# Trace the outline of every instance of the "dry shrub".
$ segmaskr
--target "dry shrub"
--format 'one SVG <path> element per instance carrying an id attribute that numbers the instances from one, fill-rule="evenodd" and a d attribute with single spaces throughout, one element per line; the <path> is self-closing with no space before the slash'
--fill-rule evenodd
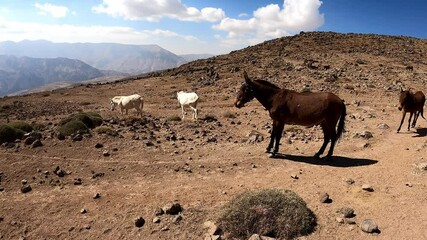
<path id="1" fill-rule="evenodd" d="M 89 131 L 89 129 L 82 121 L 75 119 L 65 123 L 65 124 L 59 127 L 58 132 L 65 136 L 69 136 L 76 133 L 88 133 Z"/>
<path id="2" fill-rule="evenodd" d="M 5 124 L 1 124 L 0 127 L 0 143 L 9 142 L 13 142 L 17 139 L 21 139 L 24 135 L 26 133 L 22 130 L 20 129 L 17 129 L 9 125 Z"/>
<path id="3" fill-rule="evenodd" d="M 94 128 L 101 125 L 103 121 L 103 119 L 98 113 L 92 112 L 80 112 L 82 113 L 73 114 L 66 118 L 60 121 L 59 125 L 62 126 L 66 124 L 71 121 L 78 120 L 82 122 L 89 128 Z"/>
<path id="4" fill-rule="evenodd" d="M 303 199 L 293 192 L 288 190 L 283 191 L 275 189 L 265 189 L 257 191 L 247 191 L 233 198 L 229 203 L 224 206 L 220 216 L 218 222 L 222 230 L 226 232 L 231 238 L 242 239 L 248 239 L 252 234 L 256 234 L 281 239 L 292 239 L 300 236 L 309 234 L 314 231 L 316 224 L 316 218 L 313 212 L 307 206 Z"/>
<path id="5" fill-rule="evenodd" d="M 33 131 L 33 127 L 29 123 L 22 121 L 15 121 L 17 122 L 13 122 L 8 125 L 16 129 L 19 129 L 27 133 Z"/>
<path id="6" fill-rule="evenodd" d="M 117 131 L 116 131 L 110 127 L 106 126 L 100 126 L 96 128 L 95 127 L 94 131 L 99 134 L 104 134 L 112 136 L 117 136 L 119 135 Z"/>

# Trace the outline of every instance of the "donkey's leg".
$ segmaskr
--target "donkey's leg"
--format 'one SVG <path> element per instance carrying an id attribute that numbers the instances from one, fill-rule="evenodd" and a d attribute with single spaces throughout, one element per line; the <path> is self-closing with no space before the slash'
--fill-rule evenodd
<path id="1" fill-rule="evenodd" d="M 333 128 L 333 130 L 331 132 L 331 143 L 330 148 L 326 157 L 327 160 L 330 160 L 333 154 L 334 149 L 336 142 L 337 138 L 337 134 L 335 128 Z"/>
<path id="2" fill-rule="evenodd" d="M 184 120 L 185 114 L 184 106 L 182 105 L 181 104 L 182 114 L 182 120 Z"/>
<path id="3" fill-rule="evenodd" d="M 277 121 L 276 123 L 277 123 L 275 127 L 276 128 L 275 135 L 275 142 L 272 155 L 273 154 L 274 156 L 279 150 L 280 141 L 281 139 L 284 127 L 284 122 Z"/>
<path id="4" fill-rule="evenodd" d="M 274 141 L 275 135 L 275 124 L 273 120 L 273 125 L 270 138 L 270 141 L 266 149 L 266 153 L 270 153 L 272 148 L 273 148 Z"/>
<path id="5" fill-rule="evenodd" d="M 406 113 L 403 109 L 402 117 L 399 127 L 397 130 L 397 132 L 399 132 L 404 121 L 406 114 Z"/>
<path id="6" fill-rule="evenodd" d="M 324 141 L 321 147 L 318 152 L 313 156 L 316 158 L 320 158 L 320 155 L 323 154 L 323 153 L 326 148 L 327 144 L 328 144 L 330 139 L 331 139 L 328 129 L 325 128 L 327 127 L 322 124 L 322 129 L 324 136 Z"/>
<path id="7" fill-rule="evenodd" d="M 414 115 L 414 117 L 411 127 L 414 128 L 415 128 L 417 120 L 420 114 L 420 111 L 416 111 Z"/>
<path id="8" fill-rule="evenodd" d="M 411 117 L 412 119 L 413 113 L 414 112 L 410 112 L 410 114 L 408 122 L 408 131 L 410 131 Z"/>

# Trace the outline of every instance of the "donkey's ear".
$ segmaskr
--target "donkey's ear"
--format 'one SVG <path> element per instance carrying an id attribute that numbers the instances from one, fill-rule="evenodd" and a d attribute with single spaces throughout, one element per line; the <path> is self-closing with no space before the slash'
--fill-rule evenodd
<path id="1" fill-rule="evenodd" d="M 243 73 L 245 80 L 245 82 L 249 85 L 253 85 L 253 83 L 251 79 L 249 77 L 246 71 L 243 72 Z"/>

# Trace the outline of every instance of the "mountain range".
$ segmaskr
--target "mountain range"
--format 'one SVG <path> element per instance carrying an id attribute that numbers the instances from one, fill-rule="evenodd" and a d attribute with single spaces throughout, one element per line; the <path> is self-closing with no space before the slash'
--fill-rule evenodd
<path id="1" fill-rule="evenodd" d="M 79 82 L 99 77 L 118 76 L 124 76 L 145 73 L 177 67 L 187 62 L 202 58 L 206 58 L 212 56 L 207 54 L 192 54 L 179 56 L 162 48 L 157 45 L 130 45 L 111 43 L 55 43 L 43 40 L 31 41 L 26 40 L 19 42 L 6 41 L 0 43 L 0 96 L 22 91 L 36 88 L 50 83 L 65 82 Z"/>

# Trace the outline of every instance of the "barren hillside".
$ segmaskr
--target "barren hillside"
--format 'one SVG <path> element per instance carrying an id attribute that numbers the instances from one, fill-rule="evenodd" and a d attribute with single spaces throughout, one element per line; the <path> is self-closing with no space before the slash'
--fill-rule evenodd
<path id="1" fill-rule="evenodd" d="M 300 239 L 427 239 L 427 173 L 425 169 L 427 148 L 427 121 L 420 117 L 416 127 L 407 132 L 405 120 L 402 133 L 395 133 L 402 115 L 397 108 L 400 86 L 426 92 L 427 70 L 427 40 L 404 37 L 324 32 L 311 32 L 269 41 L 221 56 L 195 61 L 174 69 L 127 78 L 115 83 L 88 85 L 16 97 L 0 98 L 0 124 L 20 120 L 42 124 L 42 146 L 33 148 L 23 140 L 4 144 L 0 148 L 0 239 L 204 239 L 207 232 L 203 227 L 204 221 L 215 220 L 221 207 L 235 195 L 246 190 L 266 188 L 290 189 L 302 197 L 317 216 L 318 225 L 315 232 Z M 295 90 L 330 91 L 344 99 L 347 105 L 346 132 L 335 148 L 335 158 L 329 161 L 312 157 L 322 143 L 323 136 L 319 127 L 286 126 L 280 150 L 287 157 L 276 159 L 270 159 L 264 151 L 268 143 L 271 121 L 268 114 L 255 99 L 241 110 L 234 107 L 235 93 L 243 80 L 243 69 L 253 78 L 267 80 L 281 87 Z M 103 118 L 103 125 L 117 134 L 105 134 L 93 130 L 78 139 L 71 137 L 59 141 L 57 132 L 61 120 L 78 111 L 98 112 Z M 138 92 L 145 99 L 143 119 L 133 120 L 109 109 L 109 98 L 118 95 L 127 95 Z M 178 90 L 196 91 L 200 97 L 200 119 L 195 122 L 188 116 L 182 121 L 170 121 L 181 112 L 175 96 Z M 156 208 L 177 200 L 183 208 L 182 219 L 178 220 L 173 216 L 161 215 L 159 224 L 154 222 Z M 336 211 L 343 207 L 350 207 L 355 211 L 354 224 L 338 223 Z M 373 219 L 378 225 L 380 233 L 370 234 L 360 231 L 360 224 L 365 219 Z M 31 192 L 21 193 L 22 180 L 32 187 Z M 142 228 L 135 227 L 134 220 L 138 217 L 146 219 Z M 320 197 L 327 192 L 333 201 L 321 204 Z M 260 135 L 254 143 L 248 135 L 254 130 Z M 374 191 L 361 190 L 363 184 L 369 184 Z"/>

